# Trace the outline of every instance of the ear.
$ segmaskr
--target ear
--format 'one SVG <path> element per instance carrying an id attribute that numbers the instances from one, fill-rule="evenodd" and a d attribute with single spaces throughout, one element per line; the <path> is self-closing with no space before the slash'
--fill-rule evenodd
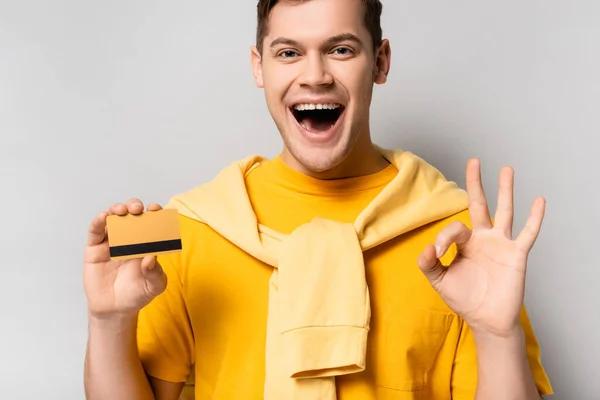
<path id="1" fill-rule="evenodd" d="M 263 89 L 264 86 L 262 74 L 262 58 L 256 46 L 251 46 L 251 65 L 254 78 L 256 86 Z"/>
<path id="2" fill-rule="evenodd" d="M 378 84 L 382 84 L 386 83 L 388 75 L 390 70 L 391 64 L 391 51 L 390 44 L 388 39 L 384 39 L 379 47 L 375 56 L 375 64 L 373 74 L 374 83 Z"/>

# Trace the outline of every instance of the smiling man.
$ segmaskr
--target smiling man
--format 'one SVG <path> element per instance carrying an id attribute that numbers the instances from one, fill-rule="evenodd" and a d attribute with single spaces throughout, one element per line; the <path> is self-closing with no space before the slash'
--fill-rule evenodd
<path id="1" fill-rule="evenodd" d="M 264 87 L 269 110 L 283 138 L 285 146 L 282 158 L 286 165 L 305 174 L 324 179 L 366 175 L 383 169 L 386 163 L 372 145 L 369 128 L 369 112 L 374 83 L 381 84 L 385 82 L 390 65 L 390 49 L 387 41 L 383 42 L 379 21 L 382 5 L 378 2 L 341 2 L 329 1 L 285 2 L 262 1 L 258 7 L 257 47 L 252 50 L 253 71 L 258 87 Z"/>
<path id="2" fill-rule="evenodd" d="M 498 206 L 493 223 L 480 180 L 480 164 L 474 159 L 467 164 L 467 192 L 457 187 L 431 165 L 407 151 L 381 149 L 370 140 L 370 108 L 374 84 L 385 84 L 390 68 L 390 43 L 382 38 L 380 19 L 382 7 L 378 0 L 317 0 L 289 1 L 261 0 L 258 4 L 257 41 L 250 54 L 255 83 L 265 92 L 267 107 L 283 140 L 283 152 L 272 160 L 255 155 L 232 163 L 210 182 L 174 196 L 166 207 L 178 209 L 183 251 L 125 261 L 111 260 L 106 231 L 106 216 L 155 212 L 163 207 L 132 199 L 97 215 L 90 224 L 84 262 L 84 281 L 89 310 L 89 336 L 85 375 L 87 399 L 140 399 L 177 400 L 190 377 L 194 377 L 194 399 L 451 400 L 538 399 L 553 392 L 541 362 L 540 350 L 523 304 L 527 259 L 539 233 L 546 207 L 543 197 L 535 200 L 525 227 L 513 238 L 513 169 L 505 168 L 500 172 Z"/>

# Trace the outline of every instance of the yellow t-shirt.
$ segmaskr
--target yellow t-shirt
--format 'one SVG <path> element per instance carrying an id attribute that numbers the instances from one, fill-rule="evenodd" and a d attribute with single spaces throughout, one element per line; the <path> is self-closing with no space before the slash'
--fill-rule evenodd
<path id="1" fill-rule="evenodd" d="M 168 275 L 167 290 L 140 312 L 138 334 L 139 353 L 145 369 L 149 375 L 168 381 L 183 382 L 194 372 L 195 399 L 263 399 L 268 293 L 272 268 L 252 257 L 223 238 L 202 222 L 180 216 L 183 252 L 160 256 L 159 261 Z M 418 255 L 448 223 L 458 220 L 470 227 L 469 214 L 465 212 L 412 231 L 364 253 L 366 275 L 371 299 L 371 321 L 365 371 L 336 378 L 338 400 L 465 400 L 474 398 L 477 376 L 475 345 L 469 327 L 449 309 L 433 289 L 416 264 Z M 246 181 L 249 197 L 260 224 L 286 234 L 317 217 L 352 223 L 360 213 L 395 176 L 397 171 L 393 165 L 374 175 L 341 180 L 321 181 L 291 170 L 277 157 L 263 163 L 249 174 Z M 524 309 L 521 319 L 527 340 L 527 352 L 537 385 L 542 394 L 551 394 L 551 386 L 540 360 L 540 349 Z M 444 261 L 449 262 L 454 255 L 451 250 Z"/>

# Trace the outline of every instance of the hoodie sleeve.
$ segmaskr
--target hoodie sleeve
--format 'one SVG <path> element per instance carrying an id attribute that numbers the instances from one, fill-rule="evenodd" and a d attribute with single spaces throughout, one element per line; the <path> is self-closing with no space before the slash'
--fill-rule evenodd
<path id="1" fill-rule="evenodd" d="M 189 322 L 180 274 L 180 253 L 159 255 L 158 260 L 167 275 L 168 280 L 167 289 L 139 312 L 137 337 L 139 354 L 142 364 L 147 374 L 162 380 L 173 382 L 183 382 L 188 380 L 193 365 L 194 345 L 192 329 Z"/>

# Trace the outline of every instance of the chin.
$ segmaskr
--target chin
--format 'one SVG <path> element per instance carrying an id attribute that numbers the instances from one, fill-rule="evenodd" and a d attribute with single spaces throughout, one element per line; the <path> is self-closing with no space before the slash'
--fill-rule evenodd
<path id="1" fill-rule="evenodd" d="M 331 146 L 319 146 L 302 143 L 298 143 L 298 141 L 288 139 L 285 142 L 287 150 L 296 162 L 308 172 L 319 173 L 324 173 L 333 170 L 342 164 L 348 156 L 350 152 L 350 143 L 343 143 L 346 141 L 341 141 Z"/>

